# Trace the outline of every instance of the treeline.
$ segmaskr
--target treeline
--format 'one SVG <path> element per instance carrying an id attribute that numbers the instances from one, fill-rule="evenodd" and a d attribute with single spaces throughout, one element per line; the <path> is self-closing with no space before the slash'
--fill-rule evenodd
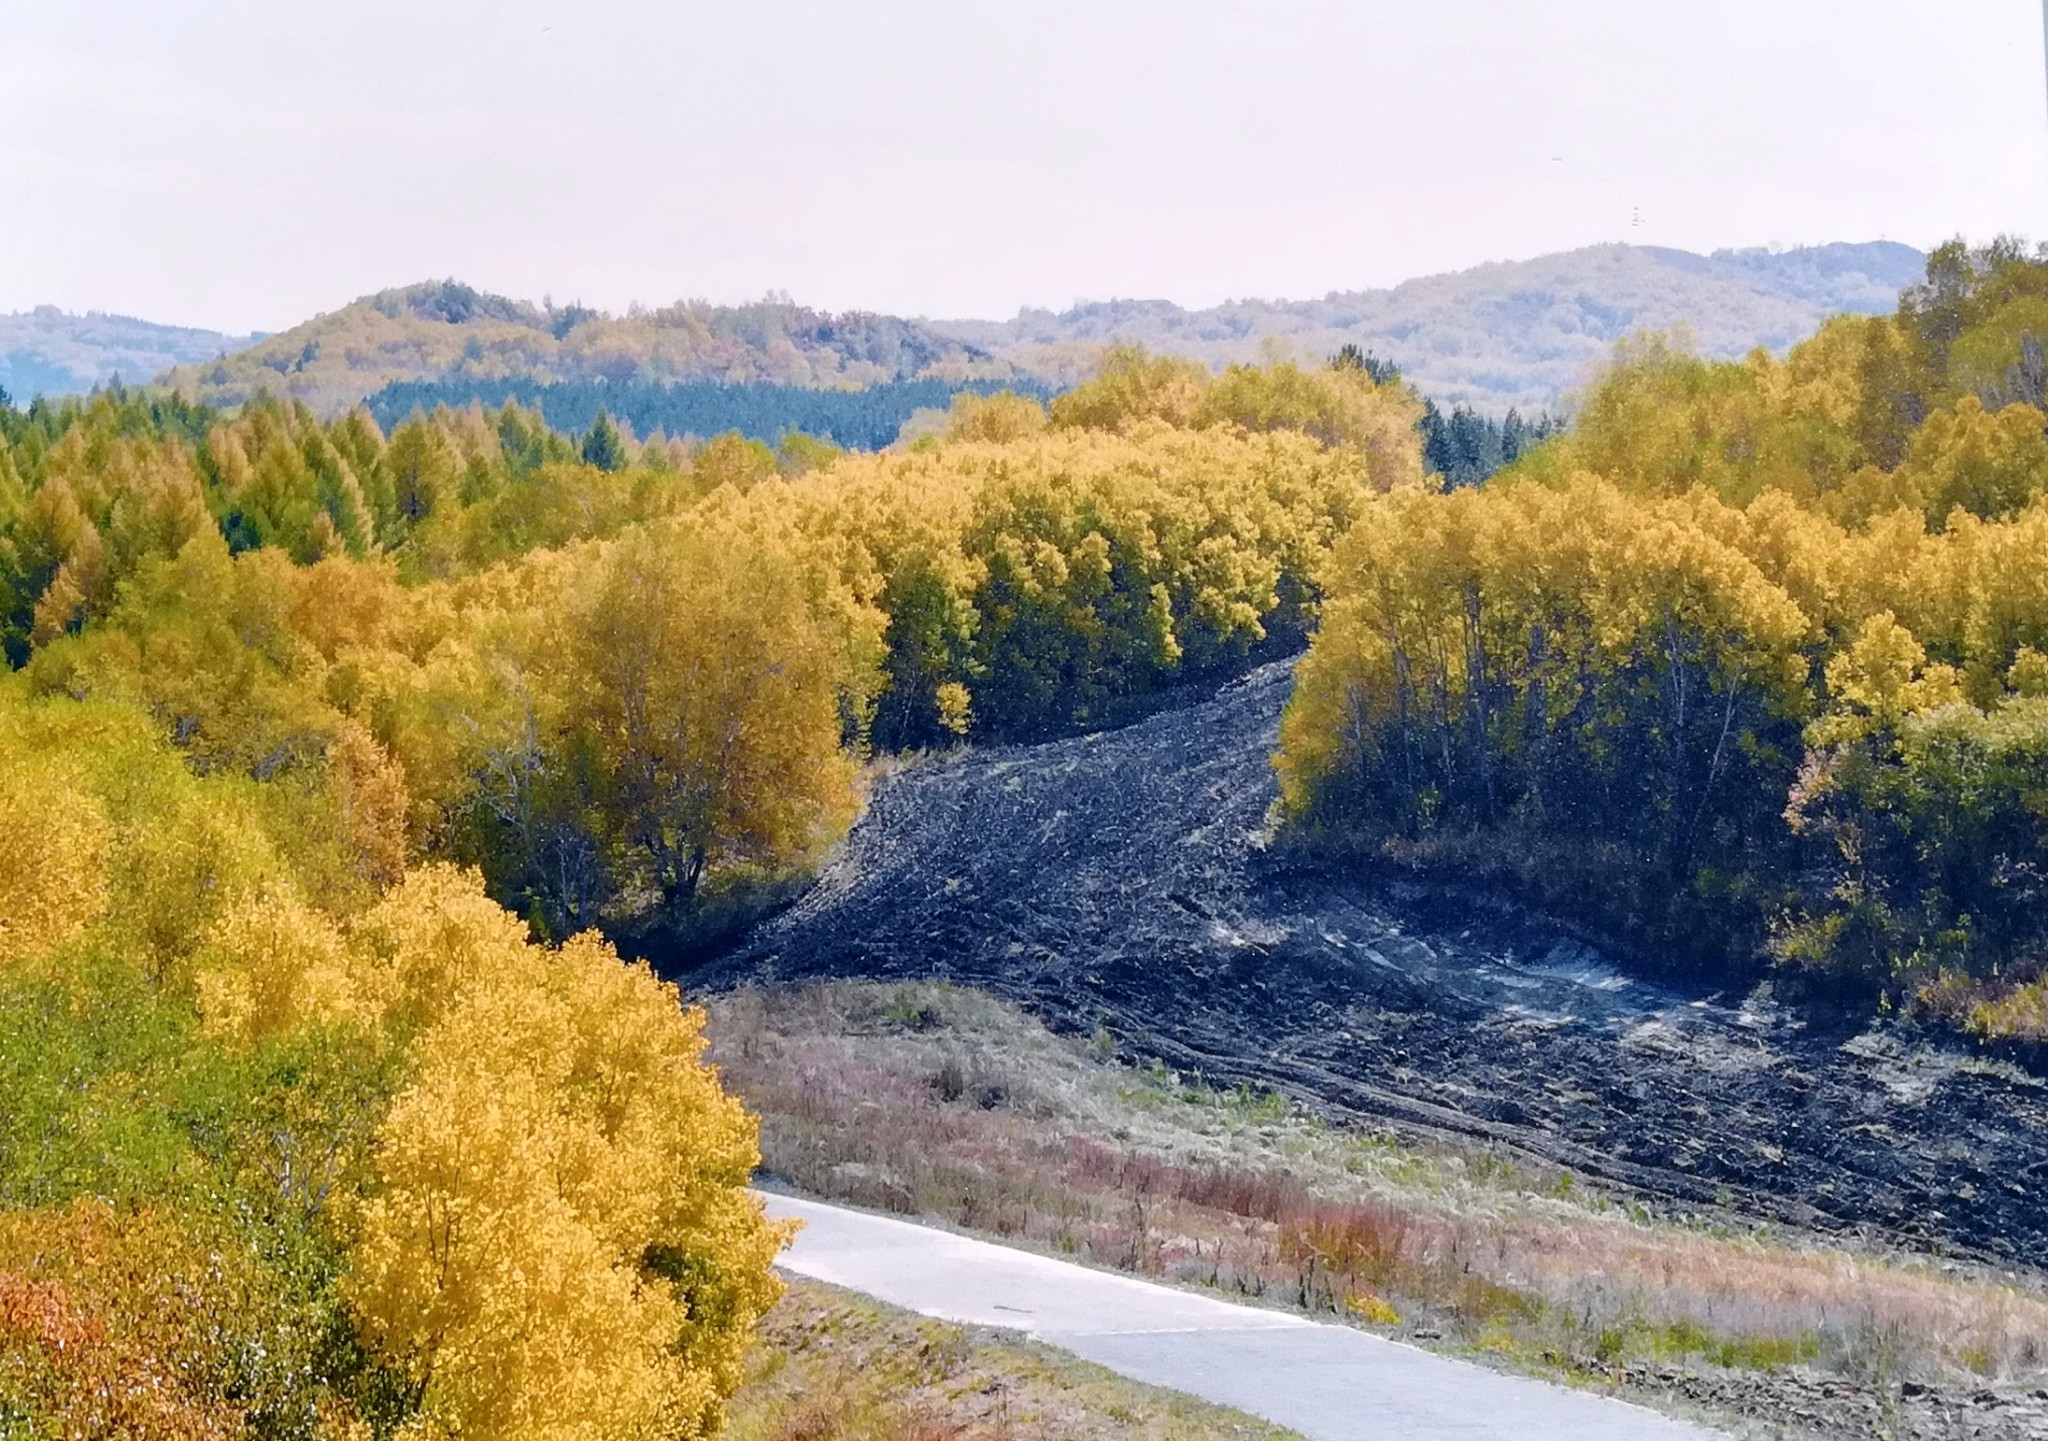
<path id="1" fill-rule="evenodd" d="M 607 535 L 685 507 L 710 490 L 806 471 L 840 453 L 828 443 L 793 434 L 776 450 L 731 434 L 697 446 L 658 436 L 638 442 L 603 417 L 581 436 L 563 436 L 515 405 L 488 414 L 478 407 L 413 418 L 386 434 L 364 410 L 324 423 L 304 407 L 260 398 L 230 418 L 169 396 L 115 390 L 80 401 L 37 401 L 24 412 L 0 408 L 0 642 L 17 667 L 42 642 L 87 628 L 111 610 L 124 584 L 210 531 L 234 554 L 270 549 L 301 565 L 329 558 L 382 559 L 409 583 L 464 575 L 531 552 Z"/>
<path id="2" fill-rule="evenodd" d="M 1547 412 L 1527 421 L 1513 407 L 1499 420 L 1459 405 L 1446 413 L 1427 400 L 1419 425 L 1423 438 L 1423 457 L 1426 468 L 1453 488 L 1478 485 L 1516 463 L 1564 428 L 1562 422 Z"/>
<path id="3" fill-rule="evenodd" d="M 0 602 L 11 669 L 0 674 L 0 1431 L 183 1438 L 710 1436 L 733 1388 L 781 1238 L 743 1188 L 757 1156 L 753 1126 L 700 1061 L 699 1016 L 597 932 L 651 942 L 713 901 L 802 870 L 847 829 L 873 749 L 1088 724 L 1183 674 L 1224 669 L 1309 622 L 1331 545 L 1382 489 L 1419 483 L 1412 400 L 1359 375 L 1279 367 L 1222 374 L 1126 353 L 1067 397 L 960 396 L 937 434 L 894 454 L 844 457 L 818 440 L 637 441 L 607 421 L 566 437 L 521 407 L 438 409 L 386 430 L 365 410 L 324 422 L 303 407 L 260 400 L 233 416 L 131 392 L 0 411 Z"/>
<path id="4" fill-rule="evenodd" d="M 1566 434 L 1479 490 L 1398 494 L 1376 504 L 1336 549 L 1320 631 L 1301 667 L 1278 758 L 1289 813 L 1306 832 L 1383 857 L 1489 873 L 1674 963 L 1737 977 L 1773 962 L 1791 976 L 1959 1019 L 1987 1037 L 2048 1039 L 2048 853 L 2040 803 L 2048 788 L 2048 423 L 2034 379 L 2048 318 L 2048 265 L 2010 245 L 1942 248 L 1894 317 L 1837 319 L 1783 360 L 1708 364 L 1651 339 L 1626 346 Z"/>
<path id="5" fill-rule="evenodd" d="M 1125 354 L 1047 411 L 1029 396 L 958 397 L 944 435 L 892 456 L 848 457 L 799 436 L 776 451 L 731 435 L 693 450 L 675 441 L 634 444 L 603 423 L 572 441 L 515 406 L 416 415 L 387 436 L 364 411 L 324 424 L 303 408 L 260 401 L 232 418 L 132 394 L 8 415 L 0 469 L 0 637 L 33 695 L 117 698 L 146 710 L 202 768 L 267 777 L 328 769 L 342 737 L 362 733 L 406 791 L 405 846 L 481 866 L 497 897 L 556 937 L 599 922 L 688 914 L 710 883 L 749 884 L 808 861 L 852 813 L 852 755 L 973 735 L 1019 737 L 1098 723 L 1178 678 L 1219 672 L 1306 630 L 1324 557 L 1373 489 L 1419 481 L 1410 399 L 1351 372 L 1245 368 L 1217 377 L 1183 363 Z"/>
<path id="6" fill-rule="evenodd" d="M 1531 422 L 1513 408 L 1498 420 L 1459 404 L 1447 413 L 1425 397 L 1417 423 L 1425 469 L 1449 488 L 1478 485 L 1517 462 L 1564 429 L 1564 422 L 1546 411 Z M 1330 358 L 1333 369 L 1362 371 L 1380 386 L 1398 386 L 1402 378 L 1398 365 L 1354 344 L 1345 344 Z"/>
<path id="7" fill-rule="evenodd" d="M 793 433 L 824 439 L 843 449 L 874 451 L 888 447 L 918 411 L 945 410 L 956 391 L 984 395 L 1006 388 L 999 382 L 952 383 L 936 379 L 884 381 L 856 389 L 828 389 L 786 384 L 546 382 L 529 378 L 457 379 L 389 383 L 364 402 L 373 419 L 387 431 L 417 413 L 481 405 L 496 412 L 509 403 L 539 415 L 548 427 L 563 433 L 584 434 L 603 413 L 640 435 L 704 439 L 733 432 L 774 446 Z M 1009 387 L 1042 400 L 1050 398 L 1050 389 L 1027 384 Z"/>

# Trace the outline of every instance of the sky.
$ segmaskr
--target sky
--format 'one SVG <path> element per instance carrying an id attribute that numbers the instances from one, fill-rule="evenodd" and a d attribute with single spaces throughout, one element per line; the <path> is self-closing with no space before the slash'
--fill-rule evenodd
<path id="1" fill-rule="evenodd" d="M 1955 234 L 2048 236 L 2048 106 L 2041 9 L 2033 0 L 1267 0 L 1010 0 L 557 1 L 0 0 L 0 312 L 43 302 L 231 331 L 276 330 L 380 288 L 450 276 L 499 293 L 618 309 L 694 297 L 733 303 L 780 291 L 817 306 L 961 318 L 1123 295 L 1210 305 L 1227 298 L 1313 296 L 1611 240 L 1707 249 L 1888 238 L 1925 246 Z"/>

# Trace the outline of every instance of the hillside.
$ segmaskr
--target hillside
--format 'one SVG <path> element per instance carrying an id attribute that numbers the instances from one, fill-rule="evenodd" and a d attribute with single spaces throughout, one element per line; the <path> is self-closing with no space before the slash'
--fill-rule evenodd
<path id="1" fill-rule="evenodd" d="M 1357 1325 L 1415 1346 L 1566 1379 L 1761 1441 L 2039 1441 L 2048 1429 L 2048 1290 L 2012 1272 L 1887 1253 L 1880 1243 L 1760 1226 L 1720 1209 L 1691 1214 L 1487 1143 L 1332 1125 L 1281 1095 L 1170 1067 L 1117 1060 L 1121 1035 L 1057 1035 L 1019 1007 L 945 980 L 751 985 L 707 996 L 711 1060 L 762 1121 L 764 1167 L 796 1191 L 980 1234 L 1005 1244 Z M 1480 1429 L 1492 1437 L 1577 1433 Z M 1403 1427 L 1352 1435 L 1441 1435 Z"/>
<path id="2" fill-rule="evenodd" d="M 1885 313 L 1920 274 L 1926 257 L 1909 246 L 1880 242 L 1833 245 L 1785 252 L 1731 251 L 1702 256 L 1676 250 L 1609 245 L 1413 280 L 1389 290 L 1336 293 L 1314 301 L 1243 300 L 1195 311 L 1164 300 L 1114 300 L 1084 303 L 1062 313 L 1027 308 L 1011 320 L 920 320 L 861 312 L 829 314 L 777 299 L 731 307 L 691 301 L 616 316 L 577 306 L 541 306 L 484 293 L 454 281 L 424 283 L 370 295 L 219 359 L 187 357 L 160 381 L 202 402 L 233 406 L 260 389 L 286 393 L 333 414 L 389 385 L 428 382 L 483 389 L 509 382 L 666 385 L 701 381 L 843 388 L 918 377 L 954 381 L 1023 378 L 1062 388 L 1091 374 L 1104 345 L 1129 343 L 1211 364 L 1255 360 L 1274 341 L 1305 359 L 1321 359 L 1349 342 L 1396 360 L 1421 390 L 1447 408 L 1461 403 L 1489 413 L 1556 406 L 1624 334 L 1687 325 L 1708 358 L 1733 358 L 1759 345 L 1781 351 L 1835 312 Z"/>
<path id="3" fill-rule="evenodd" d="M 202 403 L 233 406 L 261 389 L 302 399 L 322 412 L 335 413 L 396 382 L 440 381 L 485 382 L 518 378 L 548 382 L 761 382 L 813 386 L 857 386 L 932 373 L 968 380 L 986 358 L 966 343 L 941 336 L 920 322 L 863 313 L 827 314 L 776 299 L 737 307 L 688 302 L 615 316 L 581 307 L 534 306 L 445 280 L 379 292 L 274 335 L 211 364 L 184 364 L 162 376 L 161 382 Z"/>
<path id="4" fill-rule="evenodd" d="M 233 336 L 208 330 L 162 325 L 130 317 L 94 312 L 74 314 L 43 304 L 29 311 L 0 315 L 0 388 L 19 398 L 82 393 L 117 378 L 132 382 L 144 381 L 173 366 L 203 362 L 250 344 L 257 337 Z"/>
<path id="5" fill-rule="evenodd" d="M 1270 845 L 1263 825 L 1276 794 L 1270 757 L 1294 677 L 1285 662 L 1127 728 L 1027 746 L 979 747 L 878 784 L 866 812 L 814 889 L 725 954 L 682 974 L 693 991 L 754 979 L 946 980 L 1013 1000 L 1067 1034 L 1112 1036 L 1133 1054 L 1226 1087 L 1243 1083 L 1296 1098 L 1333 1117 L 1482 1140 L 1682 1205 L 1734 1205 L 1753 1215 L 2004 1260 L 2045 1254 L 2048 1214 L 1999 1179 L 2048 1167 L 2048 1096 L 2036 1078 L 1988 1066 L 1880 1019 L 1856 1037 L 1827 1031 L 1763 995 L 1651 979 L 1648 965 L 1602 952 L 1487 895 L 1319 870 Z M 1893 1097 L 1880 1133 L 1858 1126 L 1875 1097 Z"/>
<path id="6" fill-rule="evenodd" d="M 937 331 L 1049 379 L 1076 379 L 1102 343 L 1131 343 L 1216 364 L 1257 359 L 1268 342 L 1279 341 L 1304 357 L 1324 357 L 1348 342 L 1397 360 L 1407 377 L 1441 405 L 1466 404 L 1488 412 L 1549 407 L 1580 384 L 1617 339 L 1638 330 L 1689 326 L 1704 356 L 1731 359 L 1759 345 L 1782 351 L 1835 312 L 1884 313 L 1895 307 L 1899 291 L 1921 277 L 1925 255 L 1903 244 L 1833 244 L 1784 252 L 1723 251 L 1707 256 L 1663 248 L 1605 245 L 1412 280 L 1387 290 L 1339 292 L 1314 301 L 1239 300 L 1195 311 L 1164 300 L 1115 300 L 1078 305 L 1062 313 L 1027 309 L 1010 321 L 938 321 Z"/>

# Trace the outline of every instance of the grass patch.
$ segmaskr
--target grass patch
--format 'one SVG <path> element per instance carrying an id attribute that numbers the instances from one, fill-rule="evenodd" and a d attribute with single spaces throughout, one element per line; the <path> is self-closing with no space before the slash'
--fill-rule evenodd
<path id="1" fill-rule="evenodd" d="M 1007 1441 L 1057 1437 L 1064 1441 L 1300 1441 L 1296 1434 L 1248 1415 L 1134 1382 L 1045 1346 L 1001 1333 L 923 1318 L 815 1281 L 793 1278 L 787 1295 L 763 1321 L 747 1380 L 730 1407 L 726 1441 Z"/>

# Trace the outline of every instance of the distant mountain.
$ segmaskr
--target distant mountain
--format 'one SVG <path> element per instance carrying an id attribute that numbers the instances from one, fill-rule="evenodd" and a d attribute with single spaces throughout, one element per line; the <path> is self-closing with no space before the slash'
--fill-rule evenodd
<path id="1" fill-rule="evenodd" d="M 199 401 L 232 406 L 260 389 L 301 398 L 322 412 L 343 409 L 395 382 L 490 382 L 514 379 L 571 383 L 765 382 L 808 386 L 856 386 L 922 376 L 956 379 L 1001 378 L 1011 373 L 969 344 L 939 334 L 922 322 L 864 313 L 826 314 L 780 299 L 733 307 L 694 302 L 614 316 L 578 306 L 544 307 L 478 291 L 452 280 L 419 284 L 367 296 L 209 364 L 184 364 L 160 377 L 161 382 Z"/>
<path id="2" fill-rule="evenodd" d="M 399 382 L 485 389 L 507 383 L 658 386 L 697 382 L 843 388 L 903 380 L 1029 380 L 1059 388 L 1088 375 L 1106 344 L 1131 343 L 1216 364 L 1257 359 L 1274 345 L 1303 359 L 1321 359 L 1349 342 L 1398 362 L 1411 382 L 1446 408 L 1462 403 L 1491 414 L 1553 406 L 1584 381 L 1617 339 L 1638 330 L 1689 327 L 1702 354 L 1733 358 L 1759 345 L 1781 351 L 1837 312 L 1885 313 L 1923 272 L 1925 256 L 1907 245 L 1883 242 L 1698 254 L 1665 248 L 1606 245 L 1408 281 L 1391 289 L 1336 293 L 1310 301 L 1241 300 L 1194 311 L 1162 299 L 1082 303 L 1062 313 L 1028 308 L 1009 320 L 932 321 L 866 313 L 825 314 L 780 298 L 737 307 L 691 302 L 612 315 L 577 306 L 530 305 L 447 280 L 382 291 L 272 336 L 240 339 L 104 315 L 69 316 L 48 307 L 0 319 L 0 384 L 17 396 L 80 390 L 113 377 L 157 380 L 197 400 L 233 406 L 260 389 L 295 396 L 331 414 Z"/>
<path id="3" fill-rule="evenodd" d="M 1828 245 L 1787 251 L 1722 251 L 1706 256 L 1665 248 L 1606 245 L 1413 280 L 1387 290 L 1334 293 L 1315 301 L 1238 301 L 1194 311 L 1164 300 L 1116 300 L 1079 305 L 1067 311 L 1026 310 L 1010 321 L 941 321 L 932 329 L 1032 373 L 1060 381 L 1079 378 L 1103 343 L 1132 343 L 1217 364 L 1255 359 L 1274 341 L 1306 358 L 1325 356 L 1350 342 L 1399 362 L 1406 376 L 1441 405 L 1464 403 L 1485 411 L 1541 409 L 1579 385 L 1619 338 L 1638 330 L 1689 327 L 1702 354 L 1732 358 L 1761 345 L 1778 351 L 1810 333 L 1830 313 L 1888 313 L 1903 288 L 1921 278 L 1926 257 L 1908 245 L 1877 243 Z"/>
<path id="4" fill-rule="evenodd" d="M 23 312 L 0 315 L 0 388 L 24 401 L 36 394 L 61 395 L 84 392 L 117 378 L 132 383 L 143 383 L 170 367 L 211 359 L 248 345 L 258 337 L 229 335 L 206 330 L 161 325 L 129 317 L 94 312 L 71 314 L 48 304 Z"/>

